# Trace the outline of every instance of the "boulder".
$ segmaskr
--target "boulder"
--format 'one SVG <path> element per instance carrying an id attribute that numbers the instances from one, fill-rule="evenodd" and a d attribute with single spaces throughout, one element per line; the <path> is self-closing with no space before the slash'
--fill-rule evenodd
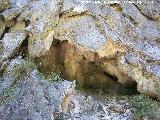
<path id="1" fill-rule="evenodd" d="M 48 51 L 51 45 L 53 40 L 54 28 L 54 27 L 57 23 L 58 18 L 59 14 L 60 4 L 62 2 L 55 0 L 42 0 L 38 1 L 35 1 L 27 7 L 19 17 L 18 20 L 21 21 L 25 19 L 26 20 L 30 21 L 29 27 L 28 25 L 25 30 L 29 32 L 29 54 L 33 57 L 37 57 L 43 55 Z"/>
<path id="2" fill-rule="evenodd" d="M 160 75 L 159 65 L 160 55 L 160 49 L 159 45 L 157 41 L 160 37 L 160 27 L 159 23 L 154 19 L 158 17 L 158 9 L 157 5 L 159 5 L 158 1 L 155 1 L 150 7 L 135 5 L 136 4 L 125 3 L 121 2 L 120 4 L 116 5 L 115 4 L 107 5 L 104 7 L 101 6 L 101 10 L 99 13 L 99 5 L 94 4 L 89 6 L 82 4 L 81 9 L 76 9 L 78 5 L 76 4 L 72 4 L 73 10 L 67 13 L 64 13 L 60 19 L 60 21 L 56 28 L 56 39 L 63 40 L 67 40 L 73 44 L 79 47 L 81 51 L 90 51 L 98 53 L 99 57 L 110 59 L 108 58 L 116 59 L 117 70 L 110 68 L 112 67 L 104 68 L 108 71 L 117 77 L 118 77 L 119 82 L 123 84 L 132 80 L 136 81 L 138 86 L 137 85 L 138 91 L 152 96 L 159 96 L 157 89 L 157 83 L 159 86 Z M 125 75 L 126 78 L 120 77 L 118 73 L 122 73 L 121 76 Z M 148 19 L 144 14 L 148 15 L 152 19 Z M 151 12 L 155 11 L 156 15 Z M 154 17 L 150 14 L 155 15 Z"/>
<path id="3" fill-rule="evenodd" d="M 25 32 L 13 32 L 11 33 L 6 33 L 2 39 L 2 49 L 3 49 L 1 53 L 1 61 L 7 60 L 8 59 L 15 54 L 18 49 L 22 43 L 25 39 L 27 35 Z"/>
<path id="4" fill-rule="evenodd" d="M 3 76 L 2 81 L 0 85 L 1 91 L 1 102 L 4 104 L 0 106 L 0 118 L 1 120 L 8 119 L 27 119 L 40 120 L 40 119 L 44 120 L 49 119 L 47 120 L 56 119 L 58 117 L 68 109 L 68 105 L 70 102 L 70 100 L 75 88 L 75 82 L 70 82 L 65 80 L 57 82 L 50 83 L 46 80 L 44 78 L 37 70 L 33 64 L 28 61 L 25 60 L 20 58 L 16 58 L 10 62 L 8 66 L 5 70 Z"/>

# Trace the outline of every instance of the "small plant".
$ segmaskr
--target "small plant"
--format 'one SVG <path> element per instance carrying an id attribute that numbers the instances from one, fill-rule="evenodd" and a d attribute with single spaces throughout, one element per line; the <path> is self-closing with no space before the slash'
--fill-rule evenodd
<path id="1" fill-rule="evenodd" d="M 36 65 L 33 63 L 27 60 L 22 61 L 20 64 L 15 64 L 13 69 L 12 72 L 13 77 L 17 80 L 21 80 L 28 76 L 31 71 L 31 70 L 36 68 Z"/>
<path id="2" fill-rule="evenodd" d="M 151 119 L 158 120 L 160 116 L 159 115 L 158 106 L 159 108 L 158 102 L 152 100 L 152 99 L 145 95 L 141 94 L 140 95 L 136 95 L 131 97 L 128 98 L 130 99 L 128 99 L 131 106 L 131 109 L 134 114 L 134 118 L 137 120 L 143 119 L 145 117 L 149 117 Z"/>
<path id="3" fill-rule="evenodd" d="M 53 82 L 62 81 L 63 80 L 60 76 L 60 75 L 55 73 L 51 73 L 47 78 L 48 81 L 52 83 Z"/>
<path id="4" fill-rule="evenodd" d="M 96 94 L 100 95 L 104 94 L 104 91 L 100 89 L 94 89 L 80 85 L 80 83 L 78 82 L 76 82 L 76 88 L 75 89 L 83 93 L 88 94 Z"/>

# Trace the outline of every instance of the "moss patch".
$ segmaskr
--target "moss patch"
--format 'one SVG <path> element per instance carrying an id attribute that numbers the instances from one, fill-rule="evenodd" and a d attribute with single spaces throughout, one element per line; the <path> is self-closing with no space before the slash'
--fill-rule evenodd
<path id="1" fill-rule="evenodd" d="M 129 97 L 129 99 L 128 100 L 130 105 L 132 109 L 133 114 L 134 112 L 134 117 L 136 120 L 140 120 L 144 118 L 144 117 L 148 117 L 150 119 L 155 120 L 159 120 L 160 116 L 160 112 L 159 109 L 160 105 L 159 102 L 153 100 L 147 96 L 142 94 L 138 95 Z"/>

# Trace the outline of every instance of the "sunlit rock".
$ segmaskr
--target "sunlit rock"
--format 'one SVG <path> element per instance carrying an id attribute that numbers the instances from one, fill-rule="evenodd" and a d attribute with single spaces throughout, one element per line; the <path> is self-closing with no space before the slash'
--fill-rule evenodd
<path id="1" fill-rule="evenodd" d="M 1 53 L 1 58 L 2 56 L 1 60 L 6 59 L 12 56 L 20 46 L 25 39 L 27 35 L 24 31 L 24 33 L 20 32 L 12 32 L 10 33 L 6 33 L 2 39 L 2 47 L 3 51 Z"/>
<path id="2" fill-rule="evenodd" d="M 1 94 L 5 93 L 3 98 L 7 97 L 5 95 L 9 94 L 8 99 L 5 99 L 1 98 L 1 103 L 3 100 L 3 104 L 0 108 L 1 119 L 35 119 L 33 120 L 40 119 L 53 119 L 57 117 L 62 113 L 66 112 L 70 103 L 71 96 L 73 95 L 75 87 L 75 82 L 71 82 L 63 80 L 63 81 L 56 82 L 50 83 L 46 80 L 44 78 L 36 69 L 33 65 L 34 64 L 30 62 L 20 58 L 15 58 L 17 59 L 12 60 L 6 69 L 2 78 L 3 82 L 0 84 Z M 12 111 L 12 108 L 14 108 L 14 111 Z M 7 110 L 9 112 L 6 112 L 6 108 Z M 58 116 L 55 115 L 57 114 Z"/>
<path id="3" fill-rule="evenodd" d="M 1 55 L 2 61 L 4 61 L 14 55 L 25 39 L 25 45 L 26 51 L 22 53 L 29 53 L 29 57 L 36 60 L 36 62 L 39 66 L 39 69 L 48 75 L 53 72 L 62 73 L 62 76 L 73 80 L 74 79 L 82 83 L 94 88 L 98 86 L 98 85 L 104 88 L 108 86 L 112 86 L 116 81 L 125 86 L 131 85 L 137 83 L 139 92 L 158 97 L 155 86 L 159 85 L 159 71 L 160 49 L 159 42 L 160 36 L 159 13 L 158 0 L 147 2 L 146 0 L 141 4 L 136 1 L 132 3 L 123 2 L 103 4 L 99 3 L 82 3 L 78 0 L 40 0 L 36 1 L 24 0 L 26 1 L 18 0 L 10 0 L 10 7 L 3 7 L 1 15 L 2 15 L 3 19 L 0 24 L 3 24 L 0 33 L 2 40 Z M 5 2 L 1 2 L 2 7 Z M 123 57 L 125 62 L 121 62 Z M 150 83 L 152 87 L 147 87 Z M 152 77 L 146 77 L 146 75 Z"/>

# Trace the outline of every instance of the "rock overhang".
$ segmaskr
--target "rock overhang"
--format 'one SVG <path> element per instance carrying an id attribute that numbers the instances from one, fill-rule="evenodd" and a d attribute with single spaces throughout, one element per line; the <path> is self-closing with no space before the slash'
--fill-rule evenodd
<path id="1" fill-rule="evenodd" d="M 159 60 L 160 58 L 159 45 L 157 41 L 160 37 L 159 29 L 160 29 L 159 23 L 157 19 L 158 15 L 157 14 L 158 9 L 157 8 L 158 3 L 157 1 L 152 5 L 157 4 L 154 9 L 153 5 L 149 8 L 144 8 L 144 6 L 133 4 L 122 4 L 124 3 L 116 4 L 103 5 L 99 4 L 81 4 L 77 1 L 72 1 L 68 2 L 67 0 L 61 1 L 51 0 L 45 0 L 33 1 L 27 0 L 23 2 L 21 0 L 17 1 L 11 1 L 11 8 L 6 7 L 3 11 L 2 15 L 5 20 L 1 20 L 5 23 L 8 22 L 14 22 L 10 25 L 6 24 L 9 28 L 13 26 L 16 28 L 15 26 L 23 21 L 27 22 L 28 26 L 25 26 L 25 31 L 28 36 L 27 41 L 28 39 L 29 43 L 28 47 L 30 56 L 35 57 L 43 56 L 47 53 L 55 39 L 58 39 L 60 41 L 67 41 L 71 44 L 75 45 L 81 53 L 90 52 L 98 54 L 99 58 L 113 59 L 116 61 L 116 65 L 117 69 L 123 73 L 137 82 L 140 77 L 143 82 L 145 76 L 142 74 L 138 79 L 133 76 L 125 70 L 121 68 L 120 59 L 123 55 L 126 61 L 130 61 L 131 60 L 130 64 L 126 62 L 122 63 L 127 65 L 132 65 L 138 64 L 138 66 L 134 66 L 139 70 L 142 71 L 144 70 L 148 75 L 148 76 L 153 74 L 157 76 L 156 81 L 160 80 L 159 79 Z M 4 33 L 4 25 L 1 33 L 2 34 Z M 156 16 L 150 14 L 156 12 Z M 15 20 L 16 18 L 18 23 L 15 25 Z M 21 45 L 19 44 L 15 47 L 17 48 Z M 135 57 L 129 55 L 133 53 Z M 150 80 L 154 82 L 154 81 L 150 76 Z M 14 54 L 13 49 L 11 54 Z M 7 32 L 4 36 L 8 34 Z M 3 39 L 5 39 L 2 35 Z"/>

